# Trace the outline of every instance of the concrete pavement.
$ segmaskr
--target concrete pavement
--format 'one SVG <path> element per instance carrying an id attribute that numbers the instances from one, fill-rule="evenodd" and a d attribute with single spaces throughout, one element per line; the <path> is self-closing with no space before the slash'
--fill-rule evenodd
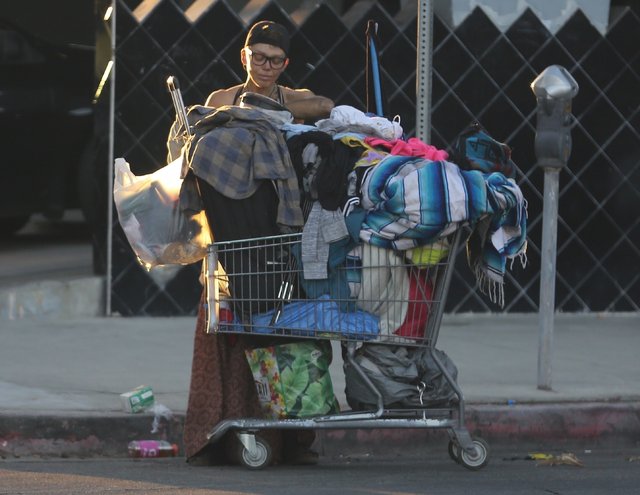
<path id="1" fill-rule="evenodd" d="M 188 393 L 195 318 L 143 318 L 103 317 L 104 281 L 91 273 L 91 247 L 80 215 L 72 211 L 62 222 L 49 222 L 36 218 L 13 240 L 0 243 L 0 457 L 44 455 L 57 456 L 126 455 L 129 440 L 163 437 L 180 444 Z M 437 346 L 450 356 L 460 370 L 458 380 L 466 399 L 465 421 L 472 435 L 482 436 L 494 446 L 556 450 L 570 444 L 591 448 L 604 443 L 640 449 L 640 313 L 628 314 L 558 314 L 555 319 L 551 392 L 537 389 L 538 321 L 537 314 L 479 314 L 445 315 Z M 443 436 L 440 430 L 322 430 L 318 436 L 318 447 L 324 455 L 401 452 L 426 446 Z M 122 411 L 119 395 L 139 385 L 152 386 L 158 406 L 155 410 L 132 415 Z M 345 404 L 340 352 L 335 352 L 331 371 L 335 391 L 343 408 Z M 157 413 L 158 433 L 151 433 Z"/>
<path id="2" fill-rule="evenodd" d="M 195 317 L 129 318 L 113 317 L 36 318 L 0 321 L 0 456 L 49 455 L 125 455 L 128 440 L 163 436 L 180 443 L 182 423 L 187 402 Z M 640 314 L 558 314 L 555 320 L 552 392 L 537 389 L 538 321 L 536 314 L 510 315 L 463 314 L 445 316 L 437 346 L 450 356 L 459 369 L 459 383 L 465 395 L 467 425 L 471 433 L 497 443 L 524 442 L 550 448 L 577 441 L 595 444 L 610 442 L 640 447 Z M 393 445 L 402 449 L 421 435 L 429 439 L 434 432 L 405 430 L 328 431 L 319 435 L 324 453 L 385 449 Z M 156 399 L 160 433 L 151 435 L 154 411 L 131 415 L 122 411 L 119 395 L 139 385 L 151 385 Z M 345 405 L 340 353 L 336 351 L 331 373 L 340 404 Z"/>

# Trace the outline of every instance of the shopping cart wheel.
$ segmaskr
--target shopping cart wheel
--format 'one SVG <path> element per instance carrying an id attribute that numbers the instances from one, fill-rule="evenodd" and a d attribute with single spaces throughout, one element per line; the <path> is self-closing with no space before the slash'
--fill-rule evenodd
<path id="1" fill-rule="evenodd" d="M 460 446 L 457 441 L 456 441 L 452 439 L 449 441 L 448 448 L 448 453 L 451 459 L 455 461 L 456 463 L 460 463 L 460 450 L 461 450 Z"/>
<path id="2" fill-rule="evenodd" d="M 255 448 L 250 449 L 241 444 L 240 449 L 240 460 L 243 465 L 249 469 L 256 470 L 262 469 L 270 464 L 272 456 L 272 451 L 270 445 L 264 439 L 259 436 L 255 435 Z"/>
<path id="3" fill-rule="evenodd" d="M 470 453 L 460 447 L 459 447 L 459 453 L 458 462 L 469 470 L 478 470 L 486 466 L 489 461 L 489 447 L 486 441 L 480 438 L 476 438 L 472 440 L 474 448 L 474 452 Z"/>

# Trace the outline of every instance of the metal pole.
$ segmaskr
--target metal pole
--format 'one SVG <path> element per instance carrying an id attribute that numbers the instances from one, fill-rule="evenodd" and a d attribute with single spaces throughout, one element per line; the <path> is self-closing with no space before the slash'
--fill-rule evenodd
<path id="1" fill-rule="evenodd" d="M 111 288 L 112 266 L 113 204 L 114 146 L 114 126 L 115 104 L 115 84 L 116 80 L 115 75 L 116 69 L 115 65 L 116 47 L 116 0 L 112 0 L 111 25 L 111 57 L 112 65 L 110 77 L 109 116 L 109 134 L 108 157 L 108 172 L 107 206 L 106 269 L 105 294 L 105 316 L 111 316 Z"/>
<path id="2" fill-rule="evenodd" d="M 432 69 L 433 20 L 433 2 L 428 0 L 420 0 L 418 10 L 417 43 L 416 87 L 416 137 L 427 143 L 430 143 L 431 123 Z"/>
<path id="3" fill-rule="evenodd" d="M 557 233 L 559 178 L 560 169 L 556 168 L 544 167 L 544 191 L 542 237 L 540 289 L 538 374 L 538 388 L 542 390 L 551 390 L 552 374 L 554 328 Z"/>

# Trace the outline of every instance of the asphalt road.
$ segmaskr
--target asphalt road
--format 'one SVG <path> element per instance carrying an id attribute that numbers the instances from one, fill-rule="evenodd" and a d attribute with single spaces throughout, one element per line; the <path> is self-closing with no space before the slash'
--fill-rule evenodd
<path id="1" fill-rule="evenodd" d="M 541 465 L 536 461 L 522 459 L 527 453 L 516 448 L 512 451 L 495 452 L 489 464 L 481 471 L 470 471 L 454 463 L 445 452 L 427 453 L 421 458 L 408 457 L 380 458 L 371 456 L 325 459 L 315 466 L 278 466 L 254 472 L 238 466 L 214 467 L 193 467 L 186 464 L 183 458 L 158 459 L 22 460 L 5 460 L 0 463 L 0 495 L 24 495 L 38 494 L 59 495 L 94 494 L 125 495 L 238 495 L 361 494 L 406 495 L 418 494 L 439 495 L 483 495 L 508 494 L 529 495 L 600 495 L 604 494 L 637 495 L 640 489 L 640 458 L 637 453 L 617 451 L 581 451 L 573 452 L 585 466 L 563 465 Z"/>

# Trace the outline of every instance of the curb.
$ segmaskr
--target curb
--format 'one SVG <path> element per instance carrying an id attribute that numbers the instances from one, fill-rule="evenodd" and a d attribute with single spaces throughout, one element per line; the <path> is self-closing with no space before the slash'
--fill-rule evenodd
<path id="1" fill-rule="evenodd" d="M 506 406 L 486 404 L 466 405 L 466 425 L 472 436 L 482 437 L 494 448 L 519 448 L 532 447 L 558 449 L 568 446 L 608 447 L 640 447 L 640 402 L 600 402 L 594 403 L 519 404 Z M 131 440 L 152 438 L 165 439 L 182 447 L 183 414 L 177 414 L 169 421 L 161 422 L 159 432 L 151 435 L 154 415 L 142 413 L 137 415 L 79 416 L 64 417 L 41 415 L 3 415 L 0 424 L 0 457 L 123 457 L 127 456 L 127 445 Z M 383 455 L 401 455 L 449 441 L 447 431 L 432 429 L 363 429 L 354 430 L 321 430 L 317 432 L 316 446 L 323 456 Z"/>
<path id="2" fill-rule="evenodd" d="M 92 276 L 69 276 L 53 280 L 34 281 L 21 283 L 14 286 L 0 287 L 0 321 L 13 320 L 25 318 L 62 318 L 105 315 L 104 305 L 105 281 L 104 277 Z"/>
<path id="3" fill-rule="evenodd" d="M 111 415 L 95 415 L 63 417 L 59 416 L 19 414 L 2 415 L 0 423 L 0 458 L 41 456 L 46 457 L 122 457 L 128 455 L 127 445 L 130 441 L 144 439 L 165 439 L 180 446 L 182 452 L 182 436 L 184 416 L 175 415 L 170 422 L 162 421 L 158 433 L 151 435 L 154 415 L 142 413 L 134 415 L 115 414 Z"/>

